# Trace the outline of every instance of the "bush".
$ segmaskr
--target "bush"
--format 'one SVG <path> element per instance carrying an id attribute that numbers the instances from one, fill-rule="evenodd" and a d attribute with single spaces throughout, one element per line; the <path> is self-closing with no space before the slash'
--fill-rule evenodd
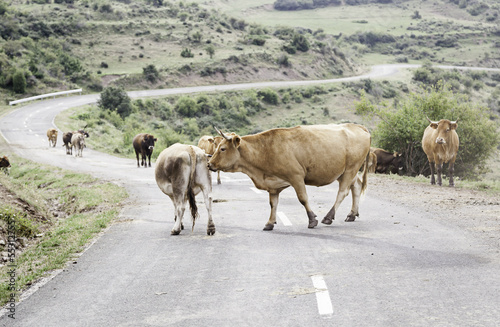
<path id="1" fill-rule="evenodd" d="M 259 90 L 257 93 L 257 94 L 262 100 L 263 101 L 269 104 L 276 105 L 278 104 L 279 100 L 278 94 L 273 90 L 271 89 L 265 89 L 263 90 Z"/>
<path id="2" fill-rule="evenodd" d="M 132 111 L 131 99 L 123 89 L 124 88 L 110 86 L 104 89 L 100 96 L 100 98 L 97 103 L 99 108 L 106 110 L 115 111 L 123 118 L 124 118 L 130 115 Z"/>
<path id="3" fill-rule="evenodd" d="M 194 57 L 194 55 L 191 50 L 192 49 L 186 48 L 181 51 L 181 57 L 186 58 L 190 58 Z"/>
<path id="4" fill-rule="evenodd" d="M 190 97 L 186 96 L 183 96 L 179 98 L 174 107 L 177 112 L 183 116 L 188 117 L 194 117 L 198 111 L 197 102 Z"/>
<path id="5" fill-rule="evenodd" d="M 156 67 L 152 64 L 149 65 L 143 68 L 143 74 L 146 80 L 152 83 L 154 83 L 160 78 L 159 73 Z"/>
<path id="6" fill-rule="evenodd" d="M 363 93 L 360 102 L 356 103 L 356 112 L 367 116 L 378 116 L 381 120 L 372 132 L 373 143 L 388 151 L 397 151 L 402 153 L 405 163 L 406 171 L 408 175 L 430 174 L 428 159 L 420 146 L 424 130 L 428 125 L 427 116 L 432 120 L 448 119 L 453 120 L 459 119 L 457 132 L 460 139 L 460 145 L 455 166 L 455 175 L 464 178 L 474 179 L 486 171 L 486 163 L 488 159 L 494 152 L 500 141 L 500 137 L 496 132 L 498 127 L 489 117 L 488 108 L 478 107 L 465 96 L 453 93 L 447 85 L 440 84 L 436 87 L 432 87 L 424 90 L 419 93 L 411 93 L 407 99 L 401 102 L 400 108 L 378 107 L 372 104 Z"/>
<path id="7" fill-rule="evenodd" d="M 13 87 L 13 91 L 19 94 L 24 94 L 26 91 L 27 83 L 24 72 L 20 71 L 16 71 L 13 76 L 12 79 Z"/>

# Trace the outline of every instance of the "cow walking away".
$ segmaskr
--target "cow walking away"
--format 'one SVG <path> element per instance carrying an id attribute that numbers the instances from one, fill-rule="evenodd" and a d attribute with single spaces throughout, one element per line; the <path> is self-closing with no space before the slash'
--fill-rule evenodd
<path id="1" fill-rule="evenodd" d="M 370 147 L 370 151 L 376 155 L 376 164 L 375 173 L 387 173 L 388 169 L 392 174 L 398 174 L 403 168 L 402 155 L 397 152 L 392 153 L 387 151 L 380 148 L 376 148 Z"/>
<path id="2" fill-rule="evenodd" d="M 158 140 L 153 135 L 145 133 L 141 133 L 136 135 L 133 139 L 133 145 L 135 152 L 137 160 L 137 167 L 140 167 L 139 162 L 139 153 L 141 156 L 141 165 L 147 168 L 147 164 L 146 160 L 149 160 L 149 167 L 151 167 L 151 156 L 153 152 L 155 143 Z"/>
<path id="3" fill-rule="evenodd" d="M 273 129 L 254 135 L 241 136 L 234 134 L 229 136 L 218 130 L 219 134 L 224 138 L 209 162 L 209 168 L 214 171 L 219 170 L 227 172 L 243 172 L 250 177 L 257 188 L 268 191 L 271 210 L 270 217 L 263 230 L 272 230 L 276 221 L 277 208 L 280 192 L 291 185 L 294 189 L 299 201 L 305 208 L 309 221 L 308 228 L 314 228 L 318 223 L 316 216 L 310 207 L 305 185 L 321 186 L 330 184 L 337 180 L 339 184 L 339 189 L 335 203 L 322 221 L 325 225 L 331 224 L 341 203 L 351 190 L 352 194 L 352 208 L 345 221 L 354 221 L 359 214 L 359 202 L 361 193 L 365 190 L 367 183 L 368 164 L 371 138 L 369 131 L 364 126 L 355 124 L 347 124 L 335 125 L 324 125 L 299 126 L 292 128 L 283 128 Z M 364 165 L 362 180 L 358 175 L 358 170 Z"/>
<path id="4" fill-rule="evenodd" d="M 198 143 L 198 147 L 205 151 L 206 154 L 210 157 L 214 154 L 217 147 L 219 145 L 223 138 L 219 136 L 214 137 L 207 135 L 201 137 Z M 217 171 L 217 184 L 221 184 L 220 175 L 220 171 Z"/>
<path id="5" fill-rule="evenodd" d="M 195 146 L 185 145 L 176 143 L 161 152 L 156 162 L 155 169 L 155 177 L 157 184 L 161 191 L 170 197 L 175 207 L 175 223 L 171 233 L 173 235 L 178 235 L 183 227 L 182 221 L 187 202 L 189 201 L 194 230 L 194 225 L 198 214 L 195 196 L 201 191 L 203 195 L 208 214 L 207 235 L 213 235 L 215 232 L 215 226 L 212 219 L 212 201 L 211 194 L 212 188 L 211 179 L 211 175 L 207 167 L 207 161 L 205 152 L 201 149 Z"/>
<path id="6" fill-rule="evenodd" d="M 9 169 L 11 166 L 10 162 L 7 156 L 2 156 L 4 157 L 0 157 L 0 170 L 2 170 L 5 174 L 9 175 Z"/>
<path id="7" fill-rule="evenodd" d="M 54 147 L 56 146 L 58 133 L 57 129 L 53 128 L 49 128 L 47 131 L 47 135 L 49 143 L 49 147 Z"/>
<path id="8" fill-rule="evenodd" d="M 64 132 L 62 138 L 63 142 L 63 146 L 67 147 L 66 148 L 66 154 L 68 155 L 72 155 L 72 147 L 71 140 L 74 133 L 78 133 L 82 134 L 85 138 L 89 138 L 89 134 L 85 129 L 88 126 L 85 126 L 84 129 L 79 129 L 81 130 L 70 132 Z"/>
<path id="9" fill-rule="evenodd" d="M 427 117 L 430 125 L 425 129 L 422 140 L 422 146 L 423 150 L 427 156 L 429 162 L 431 173 L 431 184 L 436 184 L 434 173 L 437 170 L 437 184 L 441 186 L 442 184 L 442 173 L 443 163 L 448 163 L 449 183 L 450 188 L 454 186 L 454 181 L 453 177 L 454 171 L 454 166 L 459 146 L 459 138 L 456 132 L 458 119 L 455 121 L 451 121 L 446 119 L 442 119 L 438 121 L 432 121 Z"/>
<path id="10" fill-rule="evenodd" d="M 84 147 L 85 149 L 85 138 L 83 134 L 79 133 L 74 133 L 72 134 L 71 143 L 72 151 L 75 150 L 75 157 L 80 156 L 78 157 L 82 157 L 83 149 Z"/>

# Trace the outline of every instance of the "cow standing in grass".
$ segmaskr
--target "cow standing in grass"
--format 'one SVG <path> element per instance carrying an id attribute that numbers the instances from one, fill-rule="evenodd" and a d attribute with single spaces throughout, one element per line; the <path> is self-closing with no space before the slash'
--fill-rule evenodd
<path id="1" fill-rule="evenodd" d="M 454 166 L 459 146 L 459 138 L 456 132 L 458 120 L 452 121 L 446 119 L 442 119 L 438 121 L 432 121 L 428 118 L 430 125 L 425 129 L 422 140 L 422 147 L 428 158 L 431 172 L 431 184 L 436 184 L 434 173 L 436 168 L 437 174 L 437 183 L 440 187 L 442 184 L 442 173 L 443 163 L 448 163 L 449 181 L 449 186 L 454 187 L 454 181 L 453 177 L 454 171 Z"/>
<path id="2" fill-rule="evenodd" d="M 2 156 L 4 157 L 0 157 L 0 170 L 1 170 L 6 174 L 8 175 L 9 174 L 9 170 L 8 170 L 11 166 L 10 162 L 7 156 Z"/>
<path id="3" fill-rule="evenodd" d="M 205 152 L 201 149 L 195 146 L 179 144 L 174 144 L 161 152 L 156 162 L 155 169 L 155 177 L 157 184 L 161 191 L 170 197 L 175 207 L 175 223 L 171 233 L 173 235 L 178 235 L 183 227 L 182 221 L 187 201 L 190 205 L 193 224 L 193 228 L 198 214 L 195 195 L 202 191 L 208 214 L 207 234 L 212 236 L 215 232 L 215 226 L 212 219 L 212 199 L 210 194 L 212 190 L 211 175 L 207 166 L 207 160 Z"/>

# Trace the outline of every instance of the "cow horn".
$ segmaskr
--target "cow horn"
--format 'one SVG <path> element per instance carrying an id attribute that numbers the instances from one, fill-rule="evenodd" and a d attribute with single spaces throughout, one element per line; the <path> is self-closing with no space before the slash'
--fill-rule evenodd
<path id="1" fill-rule="evenodd" d="M 426 116 L 426 117 L 430 124 L 438 124 L 438 122 L 433 121 L 429 119 L 427 115 Z"/>
<path id="2" fill-rule="evenodd" d="M 229 141 L 232 140 L 228 137 L 221 131 L 216 127 L 214 125 L 214 127 L 219 134 L 225 139 Z"/>
<path id="3" fill-rule="evenodd" d="M 451 122 L 452 124 L 456 124 L 459 120 L 459 118 L 455 119 L 457 120 Z"/>

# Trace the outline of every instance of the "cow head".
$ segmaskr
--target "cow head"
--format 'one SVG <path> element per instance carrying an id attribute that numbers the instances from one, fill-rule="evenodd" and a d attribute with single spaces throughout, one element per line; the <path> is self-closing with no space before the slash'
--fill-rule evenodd
<path id="1" fill-rule="evenodd" d="M 149 150 L 152 152 L 154 148 L 155 142 L 158 140 L 154 136 L 150 134 L 146 134 L 144 137 L 143 141 L 143 145 Z"/>
<path id="2" fill-rule="evenodd" d="M 223 132 L 216 128 L 217 132 L 221 135 L 220 142 L 217 147 L 212 157 L 208 163 L 208 168 L 213 171 L 221 170 L 224 171 L 235 171 L 235 167 L 238 160 L 240 156 L 239 152 L 239 148 L 241 143 L 241 139 L 239 135 L 232 133 L 228 135 L 224 134 Z"/>
<path id="3" fill-rule="evenodd" d="M 394 174 L 397 174 L 403 171 L 403 161 L 402 154 L 397 152 L 394 152 L 393 156 L 394 156 L 392 163 L 393 167 L 395 168 L 390 171 Z"/>
<path id="4" fill-rule="evenodd" d="M 458 126 L 457 121 L 458 123 L 458 119 L 455 121 L 451 121 L 446 119 L 442 119 L 439 121 L 432 121 L 427 117 L 428 120 L 430 124 L 429 126 L 437 131 L 437 136 L 435 142 L 438 144 L 446 144 L 449 140 L 450 136 L 450 132 L 454 131 L 456 130 Z"/>

